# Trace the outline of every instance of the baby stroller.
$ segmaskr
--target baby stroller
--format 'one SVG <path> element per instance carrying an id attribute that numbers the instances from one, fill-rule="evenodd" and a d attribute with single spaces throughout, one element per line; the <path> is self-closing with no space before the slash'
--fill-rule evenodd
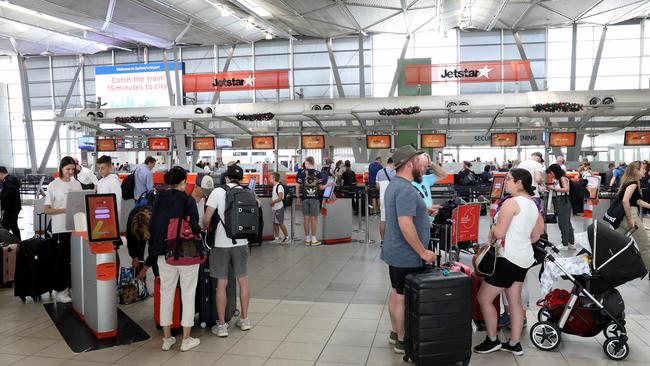
<path id="1" fill-rule="evenodd" d="M 538 322 L 534 324 L 530 330 L 530 339 L 537 348 L 547 351 L 554 350 L 560 345 L 562 333 L 586 337 L 593 337 L 602 331 L 606 339 L 603 345 L 604 352 L 611 360 L 624 360 L 630 352 L 625 325 L 625 304 L 616 287 L 632 280 L 643 277 L 648 273 L 632 238 L 630 239 L 631 231 L 624 235 L 611 229 L 607 224 L 596 221 L 587 230 L 592 253 L 591 274 L 572 275 L 556 261 L 552 254 L 547 254 L 545 248 L 550 248 L 554 253 L 559 253 L 558 249 L 548 241 L 541 239 L 539 244 L 534 245 L 535 251 L 543 254 L 548 261 L 559 267 L 563 274 L 562 278 L 570 280 L 574 286 L 571 292 L 557 289 L 552 291 L 539 303 L 542 307 L 538 314 Z"/>

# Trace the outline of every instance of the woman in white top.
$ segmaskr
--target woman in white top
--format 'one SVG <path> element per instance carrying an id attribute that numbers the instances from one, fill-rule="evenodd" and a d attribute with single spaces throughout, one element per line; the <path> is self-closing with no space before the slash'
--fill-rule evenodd
<path id="1" fill-rule="evenodd" d="M 53 274 L 54 290 L 57 291 L 56 298 L 56 302 L 67 303 L 72 301 L 69 293 L 69 289 L 71 285 L 71 264 L 70 249 L 71 231 L 66 229 L 66 214 L 67 194 L 71 191 L 82 191 L 82 186 L 74 177 L 76 169 L 76 163 L 73 157 L 66 156 L 61 160 L 58 172 L 60 176 L 48 185 L 44 205 L 44 214 L 52 216 L 51 222 L 53 237 L 57 242 L 57 246 Z"/>
<path id="2" fill-rule="evenodd" d="M 511 169 L 506 178 L 505 189 L 512 197 L 504 202 L 488 235 L 488 242 L 496 241 L 501 244 L 495 272 L 492 276 L 486 277 L 478 293 L 478 300 L 486 323 L 487 335 L 486 340 L 474 348 L 475 353 L 490 353 L 501 349 L 517 355 L 523 355 L 523 350 L 519 342 L 521 336 L 525 314 L 521 299 L 523 283 L 529 268 L 534 264 L 534 260 L 532 243 L 537 242 L 544 229 L 544 223 L 536 205 L 531 198 L 534 192 L 531 173 L 524 169 Z M 511 321 L 511 338 L 509 342 L 501 344 L 497 337 L 497 328 L 498 316 L 492 302 L 504 289 L 509 305 Z"/>

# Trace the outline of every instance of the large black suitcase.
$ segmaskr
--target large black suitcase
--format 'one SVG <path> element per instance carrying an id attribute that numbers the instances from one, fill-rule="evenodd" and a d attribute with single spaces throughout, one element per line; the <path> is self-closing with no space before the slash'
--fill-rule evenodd
<path id="1" fill-rule="evenodd" d="M 40 300 L 40 296 L 47 292 L 51 293 L 54 285 L 53 279 L 54 271 L 53 263 L 56 253 L 56 240 L 52 238 L 40 238 L 36 237 L 21 242 L 18 247 L 14 284 L 14 295 L 25 301 L 26 297 L 30 297 L 34 300 Z"/>
<path id="2" fill-rule="evenodd" d="M 411 274 L 406 277 L 405 288 L 405 339 L 406 347 L 404 359 L 411 360 L 418 365 L 441 365 L 462 362 L 464 366 L 469 364 L 471 357 L 472 335 L 472 290 L 470 277 L 460 272 L 448 272 L 445 276 L 441 270 L 435 269 L 419 273 Z"/>
<path id="3" fill-rule="evenodd" d="M 209 260 L 207 260 L 200 265 L 198 282 L 196 294 L 196 310 L 198 314 L 199 326 L 205 328 L 217 324 L 216 295 L 217 279 L 210 277 L 210 273 Z M 230 264 L 229 271 L 228 284 L 226 288 L 227 300 L 225 316 L 225 323 L 235 319 L 239 316 L 239 311 L 236 307 L 237 303 L 237 283 L 232 268 Z"/>

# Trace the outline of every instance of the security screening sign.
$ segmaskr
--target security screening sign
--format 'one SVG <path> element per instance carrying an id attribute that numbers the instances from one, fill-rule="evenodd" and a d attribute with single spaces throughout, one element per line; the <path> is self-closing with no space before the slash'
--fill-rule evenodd
<path id="1" fill-rule="evenodd" d="M 184 92 L 213 92 L 257 90 L 266 90 L 289 89 L 289 79 L 288 70 L 265 70 L 263 71 L 246 71 L 236 72 L 201 74 L 187 74 L 183 76 L 183 82 Z"/>
<path id="2" fill-rule="evenodd" d="M 447 83 L 451 82 L 466 83 L 528 81 L 531 75 L 530 61 L 508 61 L 504 62 L 479 62 L 452 64 L 438 64 L 434 65 L 420 64 L 406 65 L 405 70 L 405 81 L 407 85 L 418 85 L 436 83 Z"/>

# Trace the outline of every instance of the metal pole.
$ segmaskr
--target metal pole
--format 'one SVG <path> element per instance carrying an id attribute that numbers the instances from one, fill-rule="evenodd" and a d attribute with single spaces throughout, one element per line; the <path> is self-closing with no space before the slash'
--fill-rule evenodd
<path id="1" fill-rule="evenodd" d="M 236 44 L 233 44 L 227 53 L 227 57 L 226 61 L 224 65 L 223 72 L 227 72 L 235 50 Z M 212 98 L 211 104 L 215 104 L 220 101 L 220 94 L 218 90 L 216 90 Z"/>
<path id="2" fill-rule="evenodd" d="M 369 245 L 373 243 L 369 240 L 369 234 L 370 230 L 369 225 L 369 218 L 370 214 L 369 205 L 370 201 L 368 193 L 368 186 L 364 184 L 365 192 L 365 198 L 366 196 L 365 203 L 366 214 L 365 219 L 365 244 Z"/>
<path id="3" fill-rule="evenodd" d="M 174 106 L 174 96 L 172 90 L 172 83 L 169 69 L 168 60 L 166 52 L 166 50 L 163 50 L 163 57 L 164 69 L 165 73 L 168 92 L 169 102 L 170 106 Z"/>
<path id="4" fill-rule="evenodd" d="M 606 37 L 607 30 L 607 26 L 604 26 L 602 29 L 601 35 L 598 47 L 593 66 L 589 85 L 588 90 L 594 90 L 595 86 L 595 83 L 597 79 L 603 49 Z"/>
<path id="5" fill-rule="evenodd" d="M 19 69 L 19 74 L 21 86 L 24 121 L 28 144 L 28 149 L 30 160 L 32 173 L 36 173 L 38 168 L 36 154 L 34 133 L 31 109 L 31 104 L 27 71 L 27 66 L 24 58 L 20 53 L 17 57 Z"/>
<path id="6" fill-rule="evenodd" d="M 391 85 L 388 96 L 390 97 L 394 96 L 400 76 L 402 69 L 401 61 L 403 61 L 405 57 L 406 51 L 407 51 L 410 38 L 411 34 L 407 34 L 401 52 L 400 57 L 397 61 L 397 64 L 394 76 Z"/>
<path id="7" fill-rule="evenodd" d="M 291 205 L 291 224 L 290 222 L 291 228 L 290 245 L 294 245 L 293 244 L 295 237 L 294 235 L 295 231 L 295 203 Z M 295 196 L 295 191 L 294 193 L 294 198 Z"/>

